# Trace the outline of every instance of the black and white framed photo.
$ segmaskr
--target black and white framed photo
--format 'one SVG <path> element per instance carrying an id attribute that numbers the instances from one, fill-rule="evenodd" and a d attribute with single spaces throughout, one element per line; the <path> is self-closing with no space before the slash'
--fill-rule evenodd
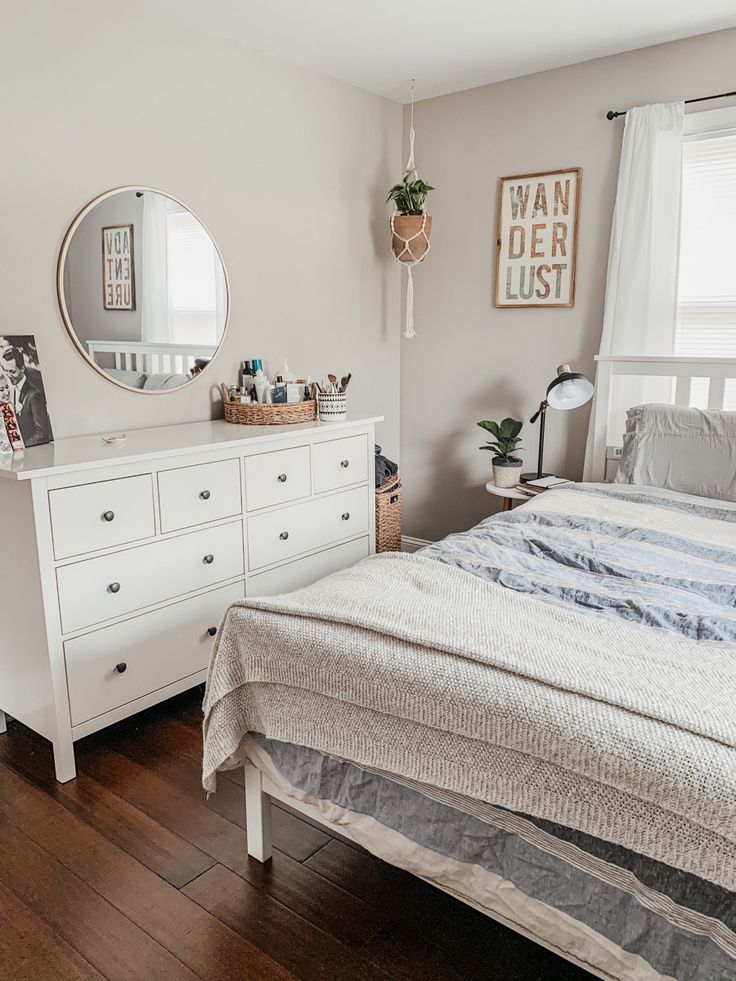
<path id="1" fill-rule="evenodd" d="M 33 335 L 0 335 L 0 403 L 11 406 L 17 420 L 23 444 L 28 447 L 51 442 L 53 437 L 35 339 Z"/>

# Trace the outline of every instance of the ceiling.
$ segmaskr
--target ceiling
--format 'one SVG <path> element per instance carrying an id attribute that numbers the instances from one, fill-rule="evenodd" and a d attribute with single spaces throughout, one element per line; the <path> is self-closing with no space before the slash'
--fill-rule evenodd
<path id="1" fill-rule="evenodd" d="M 591 0 L 526 0 L 525 4 L 506 0 L 296 0 L 145 0 L 148 6 L 189 22 L 199 30 L 223 36 L 305 68 L 311 69 L 399 102 L 408 101 L 408 79 L 415 75 L 418 100 L 671 40 L 736 26 L 736 2 L 729 0 L 620 0 L 614 3 Z"/>

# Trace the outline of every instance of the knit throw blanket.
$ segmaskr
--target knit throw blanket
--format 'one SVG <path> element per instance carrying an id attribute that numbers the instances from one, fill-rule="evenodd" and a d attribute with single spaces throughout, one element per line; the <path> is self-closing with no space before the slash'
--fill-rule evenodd
<path id="1" fill-rule="evenodd" d="M 632 624 L 590 616 L 500 586 L 420 555 L 387 554 L 373 557 L 292 594 L 241 601 L 229 609 L 211 659 L 204 720 L 204 787 L 214 791 L 217 771 L 242 763 L 241 740 L 251 731 L 568 826 L 621 845 L 734 890 L 736 885 L 736 657 L 733 646 L 698 643 Z"/>

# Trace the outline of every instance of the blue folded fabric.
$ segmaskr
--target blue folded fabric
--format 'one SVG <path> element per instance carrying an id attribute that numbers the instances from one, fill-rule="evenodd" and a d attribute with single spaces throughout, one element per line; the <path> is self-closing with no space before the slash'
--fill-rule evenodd
<path id="1" fill-rule="evenodd" d="M 382 447 L 376 444 L 375 447 L 375 486 L 378 487 L 385 483 L 390 477 L 395 476 L 398 472 L 398 465 L 382 455 Z"/>

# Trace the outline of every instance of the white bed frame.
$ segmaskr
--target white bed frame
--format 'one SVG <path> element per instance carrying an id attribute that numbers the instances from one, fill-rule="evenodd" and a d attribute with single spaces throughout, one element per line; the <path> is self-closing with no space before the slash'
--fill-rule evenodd
<path id="1" fill-rule="evenodd" d="M 114 368 L 122 370 L 136 371 L 149 374 L 160 373 L 187 374 L 195 358 L 211 358 L 216 350 L 216 346 L 206 346 L 194 344 L 155 343 L 89 340 L 85 343 L 90 357 L 97 365 L 96 354 L 112 354 L 114 358 Z"/>
<path id="2" fill-rule="evenodd" d="M 712 358 L 597 356 L 596 403 L 594 413 L 594 480 L 605 480 L 607 462 L 616 456 L 606 444 L 612 376 L 667 377 L 673 378 L 672 404 L 690 406 L 693 379 L 709 378 L 708 408 L 723 408 L 726 379 L 736 379 L 736 359 Z M 245 763 L 245 795 L 247 854 L 262 863 L 272 857 L 271 800 L 278 800 L 293 810 L 324 826 L 333 834 L 340 834 L 339 829 L 324 819 L 316 809 L 284 794 L 276 784 L 250 762 Z M 503 916 L 480 907 L 427 878 L 431 885 L 450 894 L 495 920 L 596 976 L 611 981 L 609 977 L 567 953 L 542 942 L 520 924 L 506 920 Z M 621 433 L 625 429 L 621 419 Z"/>
<path id="3" fill-rule="evenodd" d="M 696 379 L 708 379 L 707 409 L 722 409 L 724 404 L 725 384 L 728 379 L 736 379 L 736 358 L 687 358 L 676 356 L 610 356 L 598 355 L 595 359 L 597 363 L 596 390 L 594 412 L 593 459 L 592 481 L 602 481 L 611 478 L 611 464 L 620 454 L 620 446 L 608 446 L 607 437 L 610 404 L 612 395 L 612 381 L 614 376 L 642 377 L 668 377 L 673 379 L 672 404 L 683 406 L 691 406 L 692 382 Z M 625 431 L 625 419 L 621 418 L 620 433 Z"/>

